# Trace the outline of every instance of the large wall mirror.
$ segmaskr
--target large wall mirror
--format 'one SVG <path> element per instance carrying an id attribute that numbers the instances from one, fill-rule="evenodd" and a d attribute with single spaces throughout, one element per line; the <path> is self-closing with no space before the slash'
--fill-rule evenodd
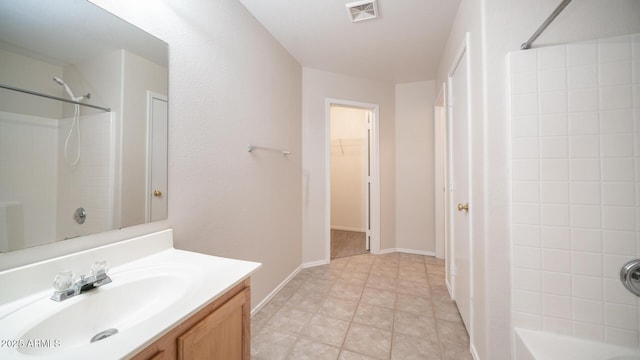
<path id="1" fill-rule="evenodd" d="M 2 0 L 0 8 L 0 253 L 163 219 L 167 217 L 167 133 L 168 45 L 162 41 L 85 0 Z"/>

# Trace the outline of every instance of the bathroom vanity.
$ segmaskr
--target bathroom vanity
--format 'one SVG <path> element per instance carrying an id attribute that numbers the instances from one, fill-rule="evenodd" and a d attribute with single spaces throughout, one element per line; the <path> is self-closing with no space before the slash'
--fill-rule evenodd
<path id="1" fill-rule="evenodd" d="M 27 358 L 58 359 L 197 359 L 210 358 L 233 359 L 250 359 L 250 277 L 262 264 L 212 256 L 174 249 L 171 229 L 160 232 L 0 272 L 0 358 L 15 359 Z M 105 260 L 109 263 L 108 276 L 112 281 L 93 289 L 81 292 L 59 301 L 52 300 L 60 289 L 55 290 L 51 283 L 57 274 L 70 272 L 87 275 L 82 280 L 89 278 L 96 272 L 94 263 Z"/>
<path id="2" fill-rule="evenodd" d="M 204 308 L 175 327 L 165 335 L 133 357 L 134 360 L 207 359 L 250 359 L 250 294 L 249 279 L 245 281 L 222 295 Z"/>

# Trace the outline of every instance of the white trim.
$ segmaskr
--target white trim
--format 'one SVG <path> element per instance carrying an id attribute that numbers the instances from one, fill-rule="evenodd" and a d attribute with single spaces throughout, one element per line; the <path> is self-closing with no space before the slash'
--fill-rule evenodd
<path id="1" fill-rule="evenodd" d="M 448 230 L 446 224 L 448 220 L 447 211 L 447 192 L 448 188 L 447 183 L 447 163 L 446 158 L 447 148 L 447 117 L 446 84 L 443 83 L 434 104 L 434 142 L 435 168 L 435 174 L 441 175 L 436 177 L 434 182 L 435 202 L 434 206 L 435 220 L 435 227 L 434 231 L 435 243 L 435 251 L 436 257 L 446 259 L 447 255 L 447 242 Z"/>
<path id="2" fill-rule="evenodd" d="M 472 105 L 471 73 L 470 54 L 470 33 L 467 32 L 449 70 L 447 77 L 448 90 L 446 98 L 450 99 L 452 95 L 451 79 L 458 66 L 465 56 L 466 59 L 467 108 L 467 152 L 468 162 L 467 166 L 468 178 L 468 195 L 471 211 L 469 211 L 469 227 L 468 229 L 469 251 L 469 327 L 467 330 L 469 334 L 471 348 L 474 349 L 474 342 L 475 338 L 474 333 L 474 273 L 473 269 L 474 265 L 473 256 L 474 252 L 473 241 L 473 220 L 474 208 L 472 188 L 473 181 L 472 170 L 473 157 L 471 131 L 473 109 Z M 451 261 L 452 267 L 455 255 L 453 253 L 455 238 L 454 234 L 455 230 L 452 225 L 454 206 L 452 197 L 450 195 L 449 200 L 449 228 L 451 229 L 450 236 Z M 455 280 L 456 273 L 455 269 L 452 269 L 451 283 L 447 283 L 452 298 L 455 299 Z M 451 113 L 450 100 L 447 103 L 447 121 L 448 129 L 451 129 Z M 451 138 L 452 134 L 449 131 L 448 142 L 449 153 L 448 160 L 448 165 L 452 163 Z M 451 166 L 447 166 L 448 170 L 449 182 L 453 179 Z M 449 184 L 449 192 L 453 190 L 450 182 Z"/>
<path id="3" fill-rule="evenodd" d="M 318 260 L 320 261 L 316 261 L 304 263 L 302 265 L 301 264 L 302 268 L 308 268 L 325 265 L 330 264 L 330 261 L 322 260 Z"/>
<path id="4" fill-rule="evenodd" d="M 151 161 L 152 153 L 151 144 L 153 133 L 153 123 L 152 119 L 153 111 L 153 99 L 158 99 L 168 103 L 168 96 L 148 90 L 147 89 L 146 96 L 147 103 L 146 122 L 147 127 L 146 132 L 146 162 L 145 185 L 146 190 L 145 201 L 145 222 L 151 222 L 151 203 L 153 191 L 151 181 Z"/>
<path id="5" fill-rule="evenodd" d="M 305 267 L 301 265 L 297 268 L 290 274 L 272 291 L 257 305 L 251 310 L 251 317 L 255 316 L 270 300 L 272 300 L 275 295 L 283 288 Z"/>
<path id="6" fill-rule="evenodd" d="M 396 249 L 394 248 L 387 248 L 389 249 L 384 249 L 380 250 L 378 254 L 380 255 L 392 253 L 396 252 Z"/>
<path id="7" fill-rule="evenodd" d="M 335 105 L 353 107 L 365 109 L 371 111 L 372 117 L 371 127 L 373 142 L 372 140 L 371 169 L 371 203 L 370 207 L 371 231 L 370 254 L 376 254 L 380 253 L 380 185 L 379 126 L 379 104 L 374 104 L 340 99 L 326 98 L 325 101 L 325 174 L 325 260 L 328 264 L 330 257 L 331 193 L 330 154 L 330 109 L 331 105 Z"/>
<path id="8" fill-rule="evenodd" d="M 412 254 L 435 257 L 435 252 L 431 251 L 416 250 L 412 249 L 402 248 L 389 248 L 380 251 L 379 254 L 383 254 L 396 253 L 394 252 L 401 253 Z"/>
<path id="9" fill-rule="evenodd" d="M 331 226 L 330 225 L 330 229 L 333 230 L 349 231 L 358 232 L 366 232 L 366 229 L 355 228 L 349 227 Z"/>
<path id="10" fill-rule="evenodd" d="M 473 343 L 470 343 L 470 351 L 472 356 L 474 360 L 479 360 L 480 358 L 475 347 Z"/>

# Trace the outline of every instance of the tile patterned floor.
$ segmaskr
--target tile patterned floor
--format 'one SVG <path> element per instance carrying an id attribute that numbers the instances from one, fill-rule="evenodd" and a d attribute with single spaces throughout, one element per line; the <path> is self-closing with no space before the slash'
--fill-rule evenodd
<path id="1" fill-rule="evenodd" d="M 330 265 L 304 269 L 294 278 L 266 305 L 252 319 L 252 338 L 251 351 L 253 360 L 306 359 L 358 360 L 375 359 L 409 360 L 414 359 L 471 360 L 468 336 L 455 305 L 450 299 L 444 283 L 444 262 L 432 257 L 399 253 L 382 255 L 360 255 L 333 260 Z"/>

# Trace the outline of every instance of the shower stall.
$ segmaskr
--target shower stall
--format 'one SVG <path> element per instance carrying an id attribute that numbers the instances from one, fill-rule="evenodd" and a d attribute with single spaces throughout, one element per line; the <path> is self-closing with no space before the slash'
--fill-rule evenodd
<path id="1" fill-rule="evenodd" d="M 574 356 L 580 359 L 579 351 L 591 351 L 583 340 L 591 341 L 601 349 L 611 346 L 607 354 L 630 355 L 616 352 L 617 346 L 635 349 L 639 347 L 640 302 L 620 282 L 620 269 L 630 260 L 640 257 L 640 34 L 624 36 L 509 53 L 510 90 L 512 206 L 512 306 L 513 324 L 516 329 L 516 353 L 524 341 L 532 354 L 517 353 L 518 359 L 529 359 L 552 349 L 556 334 L 567 335 L 578 339 Z"/>

